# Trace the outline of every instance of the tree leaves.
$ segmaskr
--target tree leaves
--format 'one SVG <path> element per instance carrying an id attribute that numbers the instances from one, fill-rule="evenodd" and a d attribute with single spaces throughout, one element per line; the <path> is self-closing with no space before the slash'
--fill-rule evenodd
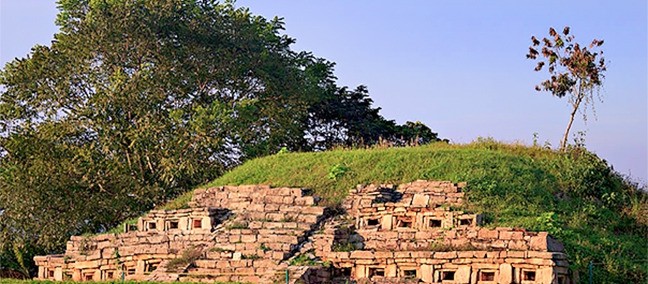
<path id="1" fill-rule="evenodd" d="M 0 124 L 2 128 L 0 166 L 0 235 L 8 243 L 20 241 L 51 252 L 58 252 L 71 234 L 102 232 L 183 192 L 217 177 L 230 168 L 247 159 L 275 153 L 284 147 L 291 151 L 325 150 L 337 146 L 371 145 L 385 140 L 396 145 L 421 144 L 439 140 L 436 133 L 422 123 L 397 124 L 382 117 L 362 85 L 353 90 L 337 86 L 332 63 L 306 52 L 296 52 L 290 49 L 295 40 L 281 33 L 285 26 L 281 17 L 269 20 L 251 14 L 248 9 L 235 7 L 232 2 L 180 0 L 60 0 L 57 20 L 60 30 L 50 46 L 36 46 L 28 57 L 10 62 L 0 73 Z"/>
<path id="2" fill-rule="evenodd" d="M 541 58 L 534 47 L 540 45 L 539 41 L 532 35 L 532 44 L 527 55 L 527 59 L 538 60 L 535 71 L 540 71 L 544 65 L 548 65 L 547 69 L 551 77 L 535 87 L 536 91 L 549 91 L 553 96 L 563 97 L 569 94 L 572 111 L 566 132 L 561 143 L 561 148 L 565 148 L 568 134 L 574 115 L 582 103 L 590 107 L 593 103 L 593 95 L 602 84 L 604 77 L 603 72 L 607 70 L 602 51 L 593 53 L 592 49 L 599 47 L 603 44 L 603 40 L 594 39 L 589 46 L 589 49 L 582 47 L 574 41 L 574 36 L 569 34 L 571 29 L 566 26 L 563 30 L 563 37 L 557 33 L 555 29 L 549 28 L 550 37 L 542 39 Z"/>

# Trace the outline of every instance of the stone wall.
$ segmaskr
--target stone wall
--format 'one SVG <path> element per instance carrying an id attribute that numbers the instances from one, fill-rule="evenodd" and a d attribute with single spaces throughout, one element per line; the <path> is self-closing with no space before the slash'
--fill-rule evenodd
<path id="1" fill-rule="evenodd" d="M 563 246 L 546 233 L 528 232 L 522 229 L 508 228 L 482 228 L 482 215 L 462 211 L 464 193 L 461 189 L 466 185 L 442 182 L 416 181 L 396 187 L 391 185 L 359 187 L 351 191 L 344 205 L 347 215 L 328 222 L 321 233 L 312 238 L 315 251 L 322 260 L 330 262 L 350 278 L 377 283 L 397 283 L 421 281 L 425 283 L 570 283 L 567 258 L 563 252 Z"/>
<path id="2" fill-rule="evenodd" d="M 534 283 L 571 284 L 567 261 L 561 244 L 543 232 L 530 232 L 514 228 L 484 228 L 482 215 L 466 211 L 463 206 L 465 185 L 448 182 L 417 181 L 398 186 L 388 185 L 360 186 L 352 190 L 342 204 L 343 212 L 318 206 L 318 198 L 309 195 L 309 191 L 297 188 L 273 188 L 261 185 L 216 187 L 196 190 L 188 208 L 177 210 L 154 210 L 139 219 L 136 226 L 126 226 L 124 233 L 72 237 L 68 243 L 65 254 L 34 257 L 39 268 L 38 279 L 87 281 L 130 280 L 207 282 L 240 282 L 263 283 L 283 282 L 287 274 L 292 283 L 347 283 L 352 280 L 361 283 Z"/>
<path id="3" fill-rule="evenodd" d="M 196 190 L 189 209 L 171 210 L 154 210 L 139 219 L 136 227 L 126 226 L 124 233 L 93 236 L 77 236 L 70 238 L 64 255 L 38 256 L 34 258 L 39 268 L 38 279 L 88 281 L 103 281 L 123 278 L 127 280 L 188 281 L 227 281 L 258 282 L 281 269 L 286 269 L 287 265 L 282 262 L 294 255 L 301 244 L 326 216 L 326 209 L 316 205 L 317 198 L 308 195 L 306 190 L 295 188 L 271 188 L 267 186 L 241 186 L 237 187 L 219 187 Z"/>

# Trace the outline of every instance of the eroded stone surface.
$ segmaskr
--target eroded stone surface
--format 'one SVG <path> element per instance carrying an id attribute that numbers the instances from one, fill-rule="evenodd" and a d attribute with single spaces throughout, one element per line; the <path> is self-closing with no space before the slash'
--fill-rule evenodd
<path id="1" fill-rule="evenodd" d="M 465 184 L 454 184 L 449 182 L 417 181 L 396 187 L 391 185 L 379 186 L 375 185 L 361 186 L 351 191 L 343 205 L 348 217 L 327 222 L 322 233 L 313 236 L 315 250 L 323 260 L 331 262 L 334 267 L 346 268 L 354 279 L 376 283 L 401 283 L 412 280 L 428 283 L 570 283 L 566 259 L 562 245 L 545 233 L 536 233 L 514 228 L 481 228 L 482 216 L 460 210 L 464 196 L 462 189 Z M 363 250 L 353 250 L 360 246 Z M 393 270 L 397 273 L 386 273 Z"/>
<path id="2" fill-rule="evenodd" d="M 155 210 L 140 218 L 136 225 L 126 226 L 123 233 L 70 238 L 65 254 L 34 257 L 39 269 L 37 279 L 86 281 L 127 280 L 148 280 L 161 281 L 283 283 L 287 275 L 290 283 L 346 283 L 350 280 L 365 283 L 570 283 L 568 264 L 561 244 L 544 232 L 536 233 L 514 228 L 483 228 L 481 215 L 462 210 L 465 184 L 434 181 L 418 181 L 397 186 L 391 185 L 359 186 L 351 191 L 342 205 L 343 212 L 319 206 L 317 198 L 298 188 L 272 188 L 268 186 L 224 186 L 197 190 L 187 209 L 173 210 Z"/>
<path id="3" fill-rule="evenodd" d="M 240 186 L 202 189 L 196 191 L 188 209 L 172 210 L 154 210 L 139 219 L 136 226 L 127 226 L 124 233 L 85 237 L 77 236 L 70 238 L 65 255 L 38 256 L 34 258 L 39 268 L 38 279 L 86 281 L 102 281 L 122 279 L 130 280 L 183 281 L 262 282 L 263 277 L 270 278 L 278 271 L 287 268 L 281 263 L 294 255 L 298 247 L 325 216 L 325 207 L 316 206 L 316 197 L 304 195 L 304 190 L 296 188 L 271 188 L 267 186 Z"/>

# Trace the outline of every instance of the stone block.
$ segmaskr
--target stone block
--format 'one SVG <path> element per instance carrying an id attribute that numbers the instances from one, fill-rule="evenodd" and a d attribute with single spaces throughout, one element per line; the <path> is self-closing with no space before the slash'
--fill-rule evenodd
<path id="1" fill-rule="evenodd" d="M 385 277 L 397 277 L 397 272 L 398 268 L 397 265 L 393 264 L 392 264 L 385 266 Z"/>
<path id="2" fill-rule="evenodd" d="M 430 199 L 429 195 L 423 194 L 414 194 L 413 198 L 412 199 L 412 206 L 417 207 L 427 207 L 430 200 Z"/>
<path id="3" fill-rule="evenodd" d="M 522 240 L 510 240 L 508 244 L 508 249 L 510 250 L 525 251 L 529 249 L 529 246 L 528 246 L 526 241 Z"/>
<path id="4" fill-rule="evenodd" d="M 476 258 L 486 258 L 487 251 L 473 251 L 473 256 Z"/>
<path id="5" fill-rule="evenodd" d="M 54 280 L 58 281 L 62 281 L 63 279 L 63 271 L 62 267 L 56 267 L 54 270 Z"/>
<path id="6" fill-rule="evenodd" d="M 435 232 L 429 231 L 417 231 L 414 238 L 417 240 L 428 240 L 432 239 Z"/>
<path id="7" fill-rule="evenodd" d="M 473 256 L 473 251 L 459 251 L 457 252 L 458 258 L 472 258 Z"/>
<path id="8" fill-rule="evenodd" d="M 280 204 L 265 204 L 263 212 L 274 212 L 279 210 L 280 208 Z"/>
<path id="9" fill-rule="evenodd" d="M 305 196 L 303 197 L 298 197 L 295 199 L 295 203 L 296 205 L 307 206 L 311 206 L 316 204 L 314 197 L 310 196 Z"/>
<path id="10" fill-rule="evenodd" d="M 548 259 L 552 259 L 553 257 L 553 253 L 549 252 L 528 251 L 527 251 L 526 253 L 526 257 L 529 258 L 535 258 Z"/>
<path id="11" fill-rule="evenodd" d="M 551 267 L 547 267 L 545 268 L 541 268 L 537 270 L 536 271 L 536 283 L 546 284 L 550 284 L 554 283 L 556 277 L 555 276 Z"/>
<path id="12" fill-rule="evenodd" d="M 312 223 L 316 223 L 318 220 L 320 216 L 314 215 L 299 215 L 297 218 L 297 219 L 299 222 Z"/>
<path id="13" fill-rule="evenodd" d="M 526 263 L 542 266 L 553 266 L 555 265 L 554 261 L 553 261 L 549 259 L 535 258 L 531 258 L 526 260 Z"/>
<path id="14" fill-rule="evenodd" d="M 358 279 L 367 278 L 367 267 L 364 265 L 355 265 L 357 266 L 353 269 L 352 273 L 355 277 L 355 279 Z"/>
<path id="15" fill-rule="evenodd" d="M 354 261 L 356 265 L 372 265 L 377 264 L 377 261 L 374 259 L 355 259 Z"/>
<path id="16" fill-rule="evenodd" d="M 241 235 L 240 238 L 241 242 L 246 243 L 250 243 L 258 241 L 256 235 Z"/>
<path id="17" fill-rule="evenodd" d="M 507 240 L 522 240 L 523 238 L 523 232 L 519 231 L 516 231 L 509 230 L 505 231 L 500 231 L 499 236 L 500 239 Z"/>
<path id="18" fill-rule="evenodd" d="M 513 282 L 513 270 L 512 265 L 508 263 L 503 263 L 505 264 L 500 264 L 499 269 L 499 271 L 497 279 L 496 278 L 497 283 L 509 284 Z"/>
<path id="19" fill-rule="evenodd" d="M 282 204 L 283 202 L 283 196 L 270 195 L 265 197 L 264 199 L 266 203 Z"/>
<path id="20" fill-rule="evenodd" d="M 250 204 L 246 209 L 249 211 L 256 211 L 263 212 L 265 208 L 265 204 L 261 203 L 252 203 L 254 204 Z"/>
<path id="21" fill-rule="evenodd" d="M 499 235 L 499 231 L 495 230 L 484 229 L 480 229 L 478 232 L 478 238 L 483 239 L 498 239 Z"/>
<path id="22" fill-rule="evenodd" d="M 253 275 L 249 275 L 251 276 L 244 276 L 240 278 L 240 281 L 244 283 L 260 283 L 261 278 L 259 276 Z"/>
<path id="23" fill-rule="evenodd" d="M 237 243 L 241 241 L 241 236 L 239 235 L 230 235 L 229 238 L 229 243 Z"/>
<path id="24" fill-rule="evenodd" d="M 420 250 L 422 251 L 415 251 L 411 253 L 412 257 L 416 259 L 433 258 L 435 252 L 429 251 L 424 251 Z"/>
<path id="25" fill-rule="evenodd" d="M 455 283 L 460 284 L 466 284 L 470 283 L 471 270 L 471 266 L 461 266 L 456 270 L 454 279 Z"/>
<path id="26" fill-rule="evenodd" d="M 406 251 L 395 251 L 394 253 L 394 257 L 397 258 L 410 258 L 411 256 L 410 252 Z"/>
<path id="27" fill-rule="evenodd" d="M 96 269 L 92 275 L 92 281 L 97 282 L 102 280 L 101 277 L 101 271 L 97 269 L 97 271 Z"/>
<path id="28" fill-rule="evenodd" d="M 294 204 L 295 201 L 295 197 L 293 196 L 287 196 L 283 197 L 282 203 L 285 204 L 292 204 L 290 205 Z"/>
<path id="29" fill-rule="evenodd" d="M 526 263 L 527 261 L 526 259 L 520 258 L 515 258 L 507 257 L 509 258 L 505 258 L 504 262 L 506 263 L 517 264 Z"/>
<path id="30" fill-rule="evenodd" d="M 534 236 L 530 238 L 529 242 L 529 246 L 531 250 L 542 251 L 547 251 L 548 247 L 548 243 L 547 240 L 548 236 L 545 234 L 541 235 L 541 234 L 536 235 L 538 236 Z"/>
<path id="31" fill-rule="evenodd" d="M 376 258 L 393 258 L 394 256 L 393 252 L 389 251 L 376 251 L 374 254 Z"/>
<path id="32" fill-rule="evenodd" d="M 489 251 L 488 253 L 487 251 L 486 258 L 495 259 L 500 257 L 500 252 L 498 251 Z"/>
<path id="33" fill-rule="evenodd" d="M 424 264 L 420 266 L 420 274 L 421 274 L 420 278 L 422 282 L 427 283 L 433 283 L 433 276 L 434 270 L 432 265 L 426 264 Z"/>
<path id="34" fill-rule="evenodd" d="M 276 251 L 272 252 L 272 259 L 279 260 L 283 260 L 285 258 L 286 254 L 283 252 Z"/>
<path id="35" fill-rule="evenodd" d="M 325 214 L 324 213 L 324 207 L 320 207 L 308 206 L 310 207 L 305 207 L 299 208 L 299 211 L 304 214 L 319 215 Z"/>
<path id="36" fill-rule="evenodd" d="M 350 258 L 355 259 L 373 259 L 374 257 L 374 256 L 373 252 L 369 251 L 365 251 L 358 250 L 351 252 L 350 257 Z"/>
<path id="37" fill-rule="evenodd" d="M 526 256 L 526 252 L 524 251 L 507 251 L 506 253 L 506 257 L 521 258 L 525 258 Z"/>
<path id="38" fill-rule="evenodd" d="M 384 215 L 382 216 L 381 225 L 381 229 L 384 230 L 392 230 L 393 228 L 393 219 L 392 215 Z"/>
<path id="39" fill-rule="evenodd" d="M 457 258 L 457 252 L 455 251 L 450 251 L 448 252 L 435 252 L 434 257 L 434 258 L 441 259 L 452 259 Z"/>

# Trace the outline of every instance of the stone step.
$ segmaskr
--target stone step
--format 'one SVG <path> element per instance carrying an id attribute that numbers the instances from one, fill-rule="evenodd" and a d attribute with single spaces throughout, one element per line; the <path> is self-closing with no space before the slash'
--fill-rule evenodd
<path id="1" fill-rule="evenodd" d="M 244 267 L 242 268 L 222 268 L 218 269 L 200 268 L 200 270 L 191 270 L 186 272 L 181 275 L 185 276 L 207 276 L 211 275 L 224 276 L 244 276 L 259 275 L 267 272 L 268 268 L 262 268 Z"/>
<path id="2" fill-rule="evenodd" d="M 178 280 L 182 282 L 195 283 L 199 282 L 202 283 L 215 283 L 213 282 L 222 283 L 272 283 L 263 281 L 260 276 L 254 275 L 197 275 L 193 276 L 180 276 Z"/>

